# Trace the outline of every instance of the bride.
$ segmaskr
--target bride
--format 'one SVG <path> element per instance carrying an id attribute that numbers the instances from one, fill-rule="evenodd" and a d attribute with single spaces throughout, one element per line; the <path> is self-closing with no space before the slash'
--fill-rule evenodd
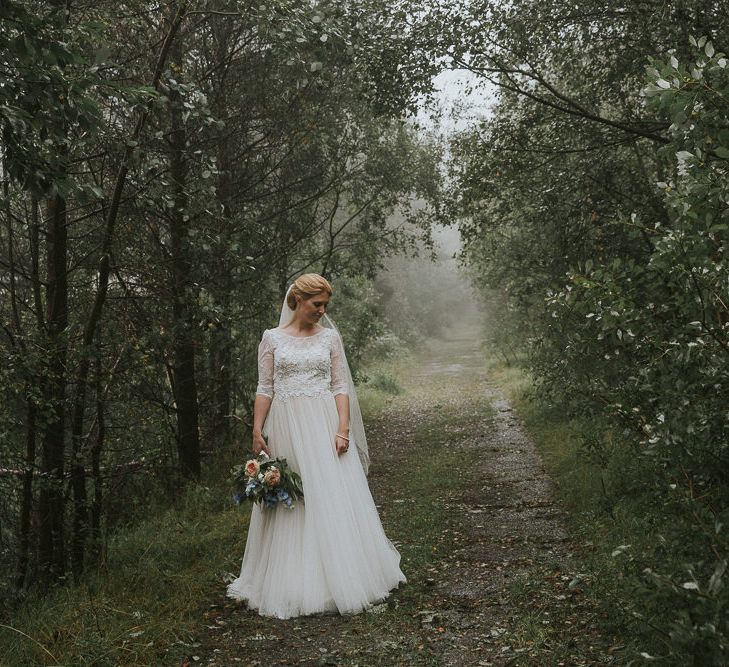
<path id="1" fill-rule="evenodd" d="M 329 282 L 318 274 L 303 274 L 290 286 L 284 302 L 278 327 L 264 331 L 258 353 L 259 379 L 254 407 L 252 452 L 287 459 L 290 467 L 302 477 L 304 499 L 290 509 L 279 503 L 273 508 L 253 505 L 240 576 L 227 586 L 227 597 L 244 601 L 261 615 L 284 618 L 329 611 L 345 614 L 357 613 L 386 598 L 394 587 L 407 580 L 399 568 L 400 554 L 385 535 L 365 477 L 369 463 L 367 445 L 354 387 L 339 333 L 325 313 L 333 290 Z"/>

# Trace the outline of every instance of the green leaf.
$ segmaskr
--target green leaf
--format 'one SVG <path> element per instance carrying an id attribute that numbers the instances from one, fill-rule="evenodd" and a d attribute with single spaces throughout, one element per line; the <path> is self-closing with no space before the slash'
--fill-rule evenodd
<path id="1" fill-rule="evenodd" d="M 96 51 L 94 58 L 94 62 L 101 64 L 107 60 L 111 52 L 108 46 L 105 45 Z"/>

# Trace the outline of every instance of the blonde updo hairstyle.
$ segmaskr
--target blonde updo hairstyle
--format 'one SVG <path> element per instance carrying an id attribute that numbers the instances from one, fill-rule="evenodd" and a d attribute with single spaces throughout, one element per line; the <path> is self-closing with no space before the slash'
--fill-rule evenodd
<path id="1" fill-rule="evenodd" d="M 287 298 L 287 305 L 294 311 L 297 305 L 296 300 L 297 296 L 304 300 L 322 292 L 327 292 L 331 298 L 332 292 L 332 287 L 330 283 L 320 275 L 315 273 L 308 273 L 302 275 L 296 279 L 292 285 Z"/>

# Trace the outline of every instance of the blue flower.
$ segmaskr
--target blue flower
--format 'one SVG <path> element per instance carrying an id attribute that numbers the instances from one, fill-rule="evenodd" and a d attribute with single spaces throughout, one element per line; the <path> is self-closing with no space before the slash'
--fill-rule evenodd
<path id="1" fill-rule="evenodd" d="M 233 499 L 236 504 L 240 504 L 243 499 L 244 499 L 244 495 L 240 493 L 234 493 L 233 495 Z"/>

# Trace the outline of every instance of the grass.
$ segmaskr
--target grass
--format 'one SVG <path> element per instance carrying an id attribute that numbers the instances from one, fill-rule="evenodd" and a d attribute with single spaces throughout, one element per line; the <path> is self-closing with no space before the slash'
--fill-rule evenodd
<path id="1" fill-rule="evenodd" d="M 396 379 L 389 372 L 377 372 L 372 376 L 368 382 L 368 384 L 381 392 L 388 394 L 397 395 L 402 394 L 404 390 L 398 383 Z"/>
<path id="2" fill-rule="evenodd" d="M 0 628 L 0 665 L 79 665 L 158 664 L 169 661 L 169 648 L 189 644 L 199 617 L 198 608 L 201 600 L 207 598 L 211 589 L 222 585 L 222 570 L 235 568 L 240 545 L 239 533 L 232 526 L 245 530 L 247 515 L 236 508 L 228 508 L 229 490 L 222 479 L 213 486 L 191 486 L 183 494 L 178 509 L 166 509 L 135 527 L 121 530 L 109 541 L 107 562 L 96 571 L 88 574 L 82 584 L 59 587 L 44 597 L 30 596 L 11 622 L 14 629 Z"/>
<path id="3" fill-rule="evenodd" d="M 385 608 L 378 614 L 361 614 L 353 617 L 350 626 L 352 633 L 374 638 L 385 636 L 398 638 L 383 644 L 375 640 L 373 663 L 363 662 L 364 656 L 359 648 L 350 656 L 337 655 L 335 664 L 436 665 L 440 663 L 421 631 L 419 614 L 426 610 L 432 595 L 433 574 L 447 561 L 454 546 L 453 535 L 448 529 L 452 511 L 442 499 L 449 497 L 455 485 L 473 485 L 477 481 L 468 477 L 468 469 L 462 465 L 463 451 L 447 446 L 453 430 L 473 432 L 475 425 L 493 414 L 492 407 L 475 397 L 464 412 L 442 409 L 444 405 L 429 400 L 423 418 L 407 422 L 409 429 L 408 435 L 398 437 L 410 439 L 417 448 L 417 456 L 409 455 L 406 462 L 397 462 L 384 473 L 386 487 L 397 488 L 396 498 L 388 500 L 388 506 L 380 511 L 387 534 L 398 537 L 403 570 L 407 573 L 409 584 L 389 599 Z M 376 410 L 387 406 L 396 412 L 407 413 L 415 395 L 428 396 L 428 388 L 407 382 L 409 363 L 406 359 L 397 366 L 397 378 L 405 378 L 406 391 L 395 397 L 384 391 L 382 397 L 374 397 L 370 388 L 363 392 L 367 412 L 374 418 Z M 389 429 L 396 434 L 396 427 L 390 420 Z M 430 396 L 437 395 L 431 388 Z"/>
<path id="4" fill-rule="evenodd" d="M 364 419 L 374 418 L 384 410 L 391 406 L 395 397 L 404 393 L 404 389 L 400 384 L 398 379 L 406 377 L 412 366 L 413 360 L 410 354 L 392 359 L 378 360 L 369 364 L 367 368 L 368 380 L 357 386 L 357 395 Z"/>
<path id="5" fill-rule="evenodd" d="M 203 485 L 186 488 L 175 508 L 159 507 L 138 525 L 120 530 L 109 543 L 105 566 L 87 577 L 83 585 L 61 587 L 45 598 L 30 597 L 12 620 L 12 629 L 0 627 L 0 665 L 130 665 L 175 664 L 194 653 L 203 616 L 213 592 L 225 587 L 225 574 L 238 571 L 248 523 L 248 512 L 231 505 L 225 476 L 241 453 L 230 451 L 215 462 L 218 471 Z M 417 447 L 417 455 L 397 457 L 379 474 L 389 499 L 380 512 L 388 535 L 396 536 L 408 582 L 379 612 L 353 616 L 347 630 L 367 647 L 369 637 L 391 637 L 386 646 L 373 641 L 371 659 L 378 664 L 437 664 L 417 618 L 432 595 L 432 579 L 454 547 L 446 501 L 454 484 L 472 484 L 468 470 L 456 472 L 462 451 L 447 446 L 454 433 L 467 433 L 489 416 L 491 408 L 471 395 L 460 377 L 452 387 L 432 387 L 422 380 L 409 378 L 414 360 L 404 358 L 375 364 L 367 370 L 371 377 L 381 372 L 406 390 L 399 395 L 373 383 L 361 386 L 358 393 L 365 419 L 379 424 L 401 442 Z M 574 561 L 591 604 L 556 617 L 552 600 L 567 585 L 554 577 L 549 567 L 513 582 L 508 593 L 514 608 L 521 611 L 511 624 L 513 646 L 567 664 L 576 664 L 567 624 L 601 624 L 600 633 L 614 636 L 616 663 L 648 647 L 641 646 L 630 600 L 626 598 L 623 562 L 610 555 L 617 545 L 631 544 L 629 557 L 640 557 L 657 530 L 627 506 L 616 507 L 612 516 L 605 510 L 601 470 L 581 454 L 579 426 L 529 394 L 530 378 L 521 370 L 491 361 L 490 377 L 504 391 L 537 445 L 564 507 L 569 510 L 569 527 L 579 546 Z M 331 664 L 370 664 L 360 648 L 348 656 L 346 643 Z M 434 396 L 460 393 L 459 403 L 435 401 Z M 418 417 L 395 423 L 413 405 L 418 405 Z"/>
<path id="6" fill-rule="evenodd" d="M 83 584 L 58 587 L 45 596 L 30 595 L 6 627 L 0 627 L 0 666 L 52 665 L 132 665 L 177 664 L 197 647 L 196 635 L 212 591 L 224 588 L 226 572 L 238 573 L 250 513 L 232 505 L 226 475 L 241 453 L 233 451 L 222 454 L 205 483 L 184 488 L 176 507 L 152 507 L 138 524 L 120 529 L 110 540 L 104 565 L 86 575 Z M 398 546 L 409 575 L 408 585 L 398 597 L 399 608 L 389 607 L 381 613 L 359 615 L 352 622 L 352 633 L 368 633 L 397 624 L 402 627 L 402 643 L 392 647 L 393 652 L 410 655 L 420 650 L 409 632 L 413 623 L 411 616 L 427 593 L 428 566 L 445 551 L 443 528 L 448 510 L 434 499 L 445 493 L 458 453 L 442 446 L 449 420 L 463 427 L 462 418 L 456 413 L 437 421 L 422 421 L 410 435 L 417 440 L 418 455 L 408 462 L 400 461 L 384 473 L 388 485 L 400 486 L 397 496 L 407 500 L 407 511 L 400 511 L 401 504 L 387 507 L 386 531 L 403 539 Z M 389 387 L 364 386 L 359 396 L 365 416 L 372 420 L 395 403 L 409 400 L 407 395 L 393 395 Z M 412 360 L 402 359 L 372 369 L 398 378 L 406 376 Z"/>
<path id="7" fill-rule="evenodd" d="M 582 577 L 579 587 L 585 589 L 595 613 L 591 622 L 599 626 L 599 634 L 612 639 L 615 662 L 621 664 L 636 659 L 641 662 L 640 654 L 666 655 L 668 650 L 665 640 L 651 625 L 651 598 L 644 599 L 645 589 L 636 590 L 637 579 L 644 568 L 650 565 L 660 541 L 662 519 L 645 506 L 642 494 L 631 493 L 632 476 L 636 474 L 630 452 L 621 450 L 619 442 L 614 443 L 609 465 L 604 468 L 588 458 L 581 445 L 582 433 L 595 427 L 571 419 L 533 394 L 531 378 L 523 369 L 490 359 L 490 376 L 506 395 L 535 443 L 547 470 L 556 487 L 560 504 L 566 509 L 569 532 L 576 542 L 575 565 Z M 524 644 L 548 646 L 556 661 L 572 660 L 568 638 L 555 629 L 554 618 L 549 630 L 534 624 L 528 615 L 516 620 L 520 627 L 517 632 Z M 548 604 L 547 599 L 554 591 L 538 590 L 528 578 L 513 588 L 514 600 L 539 600 L 538 604 Z M 625 550 L 615 554 L 620 545 L 629 545 Z M 682 664 L 665 660 L 662 664 Z"/>

